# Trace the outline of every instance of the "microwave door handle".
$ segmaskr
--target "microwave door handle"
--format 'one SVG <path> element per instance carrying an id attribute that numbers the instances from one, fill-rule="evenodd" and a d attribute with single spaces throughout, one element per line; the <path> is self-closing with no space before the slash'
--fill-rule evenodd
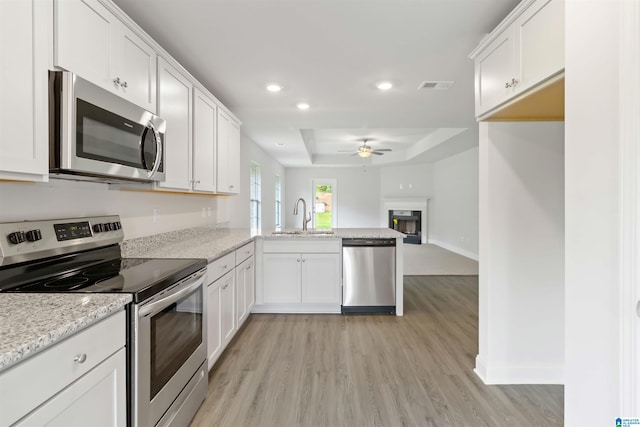
<path id="1" fill-rule="evenodd" d="M 144 151 L 146 136 L 147 132 L 151 129 L 149 127 L 145 127 L 145 128 L 140 138 L 139 147 L 139 152 L 141 164 L 144 170 L 149 170 L 147 166 L 145 158 Z"/>
<path id="2" fill-rule="evenodd" d="M 149 314 L 153 315 L 161 311 L 171 304 L 178 301 L 195 290 L 203 285 L 204 281 L 205 270 L 199 272 L 188 282 L 182 285 L 182 289 L 176 292 L 172 293 L 161 299 L 140 307 L 138 317 L 141 318 Z"/>
<path id="3" fill-rule="evenodd" d="M 148 125 L 152 131 L 153 136 L 156 144 L 156 155 L 153 168 L 148 175 L 149 178 L 153 177 L 158 170 L 161 162 L 163 149 L 162 141 L 159 133 L 150 121 Z"/>

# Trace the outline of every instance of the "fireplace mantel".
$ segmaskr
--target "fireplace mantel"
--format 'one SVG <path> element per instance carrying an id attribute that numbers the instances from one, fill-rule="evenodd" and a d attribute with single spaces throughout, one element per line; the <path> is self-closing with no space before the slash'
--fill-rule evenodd
<path id="1" fill-rule="evenodd" d="M 428 205 L 429 199 L 425 198 L 388 198 L 382 200 L 382 206 L 381 225 L 387 228 L 389 219 L 388 215 L 390 210 L 404 210 L 421 211 L 421 236 L 422 244 L 427 244 L 428 216 L 427 214 L 428 210 Z"/>

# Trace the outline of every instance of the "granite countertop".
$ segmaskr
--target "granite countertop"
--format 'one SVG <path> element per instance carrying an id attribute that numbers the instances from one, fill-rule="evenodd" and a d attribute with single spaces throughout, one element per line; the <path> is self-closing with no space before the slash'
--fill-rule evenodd
<path id="1" fill-rule="evenodd" d="M 122 256 L 130 258 L 197 258 L 206 259 L 210 262 L 228 253 L 257 238 L 274 239 L 324 239 L 331 238 L 335 239 L 350 238 L 405 238 L 404 234 L 388 228 L 335 228 L 332 234 L 325 233 L 317 234 L 302 233 L 298 234 L 278 234 L 266 233 L 253 237 L 248 229 L 217 229 L 206 226 L 138 238 L 124 241 L 121 246 Z"/>
<path id="2" fill-rule="evenodd" d="M 260 237 L 271 239 L 282 239 L 291 238 L 295 239 L 324 238 L 398 238 L 404 238 L 405 234 L 399 232 L 389 228 L 332 228 L 333 233 L 325 233 L 324 230 L 317 230 L 318 234 L 313 233 L 316 230 L 311 230 L 307 233 L 301 232 L 298 234 L 290 234 L 291 231 L 299 231 L 301 230 L 285 229 L 276 234 L 267 233 Z"/>
<path id="3" fill-rule="evenodd" d="M 206 226 L 138 238 L 124 241 L 121 246 L 122 256 L 130 258 L 204 258 L 210 262 L 232 251 L 253 240 L 249 229 L 217 229 Z"/>
<path id="4" fill-rule="evenodd" d="M 132 300 L 131 294 L 95 294 L 73 293 L 62 294 L 44 293 L 0 293 L 0 371 L 1 371 L 75 333 L 121 309 Z"/>

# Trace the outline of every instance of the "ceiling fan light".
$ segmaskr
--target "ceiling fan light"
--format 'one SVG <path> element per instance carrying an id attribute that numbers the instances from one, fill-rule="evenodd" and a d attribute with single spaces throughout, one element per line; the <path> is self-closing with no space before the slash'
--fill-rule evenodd
<path id="1" fill-rule="evenodd" d="M 359 149 L 358 154 L 361 158 L 367 158 L 371 156 L 371 151 L 369 150 L 360 150 Z"/>
<path id="2" fill-rule="evenodd" d="M 393 86 L 392 82 L 388 81 L 381 81 L 376 84 L 376 87 L 380 90 L 385 91 L 391 89 Z"/>

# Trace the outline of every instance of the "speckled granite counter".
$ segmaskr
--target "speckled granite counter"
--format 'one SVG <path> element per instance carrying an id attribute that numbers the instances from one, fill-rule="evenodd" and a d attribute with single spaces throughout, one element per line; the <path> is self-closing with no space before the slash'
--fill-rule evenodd
<path id="1" fill-rule="evenodd" d="M 216 229 L 206 226 L 138 238 L 124 241 L 121 246 L 123 256 L 133 258 L 137 257 L 148 258 L 204 258 L 210 262 L 238 248 L 254 239 L 248 229 Z M 335 228 L 332 234 L 276 234 L 266 233 L 257 237 L 268 239 L 292 239 L 361 238 L 404 238 L 404 234 L 388 228 Z"/>
<path id="2" fill-rule="evenodd" d="M 404 234 L 389 228 L 334 228 L 332 234 L 325 233 L 313 234 L 313 230 L 309 233 L 291 234 L 287 233 L 291 229 L 286 229 L 282 232 L 278 234 L 265 234 L 260 237 L 272 239 L 293 238 L 297 239 L 322 238 L 405 238 Z"/>
<path id="3" fill-rule="evenodd" d="M 121 244 L 122 256 L 132 258 L 136 257 L 147 258 L 203 258 L 212 261 L 228 253 L 253 240 L 249 229 L 215 229 L 205 226 L 190 229 L 127 240 Z"/>
<path id="4" fill-rule="evenodd" d="M 20 294 L 2 293 L 0 297 L 0 371 L 38 352 L 121 309 L 132 300 L 129 294 L 48 294 L 25 293 Z"/>

